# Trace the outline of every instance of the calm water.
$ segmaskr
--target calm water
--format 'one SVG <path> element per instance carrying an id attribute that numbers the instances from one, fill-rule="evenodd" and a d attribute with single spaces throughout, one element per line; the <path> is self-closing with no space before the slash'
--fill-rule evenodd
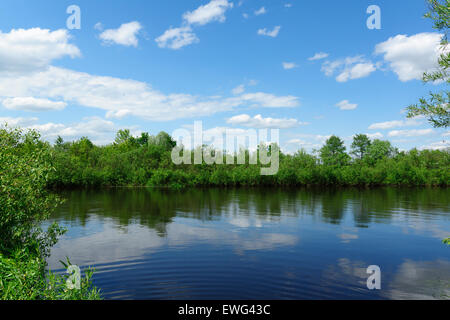
<path id="1" fill-rule="evenodd" d="M 289 190 L 267 189 L 211 189 L 174 192 L 165 190 L 143 189 L 115 189 L 99 191 L 71 191 L 63 194 L 68 200 L 52 218 L 70 229 L 54 249 L 48 263 L 53 270 L 62 269 L 58 261 L 69 255 L 73 264 L 96 267 L 94 283 L 101 288 L 105 298 L 110 299 L 421 299 L 441 298 L 450 295 L 450 248 L 440 243 L 443 238 L 450 236 L 450 189 L 398 189 L 385 188 L 376 190 L 340 189 L 303 189 Z M 366 268 L 370 265 L 379 265 L 382 273 L 381 290 L 368 291 Z"/>

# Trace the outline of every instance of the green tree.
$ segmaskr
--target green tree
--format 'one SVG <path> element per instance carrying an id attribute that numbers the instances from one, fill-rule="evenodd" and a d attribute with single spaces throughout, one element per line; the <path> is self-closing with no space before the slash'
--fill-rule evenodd
<path id="1" fill-rule="evenodd" d="M 49 144 L 41 141 L 38 133 L 34 131 L 23 132 L 19 129 L 11 129 L 7 128 L 0 128 L 0 268 L 0 299 L 81 299 L 85 298 L 92 299 L 98 298 L 98 291 L 90 289 L 90 273 L 82 282 L 82 290 L 67 290 L 64 282 L 65 278 L 45 272 L 46 263 L 45 258 L 49 255 L 50 249 L 57 241 L 58 237 L 66 231 L 55 223 L 44 231 L 41 226 L 43 221 L 47 220 L 52 212 L 61 202 L 59 198 L 47 190 L 47 185 L 50 174 L 55 170 L 52 164 L 53 156 L 52 149 Z"/>
<path id="2" fill-rule="evenodd" d="M 423 78 L 424 82 L 444 81 L 448 87 L 450 80 L 448 69 L 450 65 L 450 51 L 448 47 L 448 33 L 450 21 L 450 0 L 427 0 L 429 5 L 430 11 L 424 15 L 434 21 L 434 28 L 444 33 L 441 43 L 441 54 L 438 60 L 439 69 L 433 72 L 424 73 Z M 435 127 L 448 127 L 450 123 L 450 92 L 446 89 L 438 93 L 434 93 L 430 92 L 430 98 L 419 98 L 419 103 L 412 105 L 407 108 L 408 113 L 406 117 L 411 118 L 418 116 L 426 116 L 431 124 Z"/>
<path id="3" fill-rule="evenodd" d="M 351 147 L 351 154 L 352 154 L 361 160 L 362 160 L 367 151 L 371 144 L 371 141 L 367 135 L 363 134 L 357 134 L 353 139 L 353 141 Z"/>
<path id="4" fill-rule="evenodd" d="M 0 252 L 9 252 L 19 247 L 21 248 L 30 247 L 30 249 L 37 250 L 44 256 L 49 245 L 53 243 L 62 230 L 54 226 L 45 233 L 40 227 L 40 223 L 47 218 L 60 202 L 58 198 L 46 191 L 46 179 L 53 169 L 50 163 L 50 145 L 40 142 L 38 132 L 32 131 L 24 134 L 18 129 L 0 129 L 0 238 Z"/>
<path id="5" fill-rule="evenodd" d="M 55 141 L 55 146 L 61 147 L 64 143 L 64 141 L 62 137 L 60 136 L 59 135 Z"/>
<path id="6" fill-rule="evenodd" d="M 128 143 L 130 140 L 134 139 L 131 134 L 129 129 L 125 129 L 123 130 L 119 130 L 116 135 L 115 142 L 115 144 L 119 145 Z"/>
<path id="7" fill-rule="evenodd" d="M 144 131 L 138 139 L 137 137 L 137 142 L 140 146 L 144 146 L 148 145 L 149 141 L 150 138 L 149 133 L 145 132 Z"/>
<path id="8" fill-rule="evenodd" d="M 396 149 L 393 147 L 389 141 L 385 141 L 377 139 L 375 139 L 368 148 L 367 151 L 366 158 L 365 158 L 370 165 L 374 165 L 379 161 L 384 158 L 392 157 L 396 153 Z"/>
<path id="9" fill-rule="evenodd" d="M 324 146 L 319 150 L 319 153 L 323 163 L 326 165 L 336 165 L 341 166 L 347 164 L 350 158 L 346 152 L 346 148 L 343 141 L 337 136 L 333 135 L 326 141 Z"/>
<path id="10" fill-rule="evenodd" d="M 165 151 L 171 151 L 176 145 L 176 141 L 167 133 L 163 131 L 162 130 L 154 139 L 154 143 L 159 146 L 163 147 Z"/>

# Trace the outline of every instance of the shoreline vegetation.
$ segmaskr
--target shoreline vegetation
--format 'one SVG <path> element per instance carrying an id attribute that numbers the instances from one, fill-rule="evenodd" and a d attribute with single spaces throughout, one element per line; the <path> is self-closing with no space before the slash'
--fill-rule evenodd
<path id="1" fill-rule="evenodd" d="M 133 137 L 128 130 L 120 130 L 112 144 L 97 147 L 86 137 L 68 143 L 59 137 L 53 146 L 47 144 L 53 155 L 53 164 L 55 168 L 48 180 L 48 187 L 56 188 L 115 187 L 135 186 L 144 187 L 166 187 L 176 189 L 191 187 L 250 187 L 263 186 L 276 187 L 309 186 L 348 186 L 365 187 L 388 186 L 437 186 L 448 187 L 450 183 L 450 150 L 420 150 L 400 151 L 391 145 L 390 141 L 371 140 L 364 134 L 355 135 L 351 148 L 347 151 L 343 141 L 338 136 L 331 136 L 320 149 L 312 153 L 301 150 L 292 155 L 279 152 L 279 171 L 274 175 L 261 175 L 261 169 L 271 165 L 262 165 L 258 159 L 257 164 L 249 164 L 250 158 L 254 158 L 256 153 L 241 149 L 240 154 L 245 157 L 245 164 L 236 164 L 236 156 L 233 164 L 227 164 L 226 156 L 206 145 L 200 150 L 217 157 L 222 157 L 222 164 L 208 164 L 203 160 L 202 164 L 174 164 L 170 156 L 176 143 L 167 133 L 162 132 L 155 136 L 143 133 L 138 137 Z M 264 153 L 271 154 L 271 151 L 279 149 L 277 145 L 264 146 L 260 144 L 259 149 L 265 148 Z M 183 150 L 188 152 L 194 160 L 194 150 Z"/>
<path id="2" fill-rule="evenodd" d="M 51 248 L 66 231 L 55 223 L 49 226 L 47 230 L 43 230 L 41 225 L 62 202 L 58 196 L 49 192 L 47 187 L 49 177 L 54 170 L 52 163 L 53 155 L 49 144 L 42 141 L 38 133 L 31 131 L 25 133 L 18 129 L 4 129 L 0 128 L 0 277 L 0 300 L 93 300 L 100 299 L 100 294 L 98 289 L 92 286 L 91 279 L 93 270 L 87 269 L 80 281 L 78 289 L 73 289 L 69 281 L 69 275 L 60 275 L 47 270 L 46 258 L 49 256 Z"/>

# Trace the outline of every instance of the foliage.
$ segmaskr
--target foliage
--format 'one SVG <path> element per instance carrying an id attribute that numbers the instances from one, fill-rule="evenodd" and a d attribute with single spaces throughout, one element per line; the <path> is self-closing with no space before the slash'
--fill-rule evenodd
<path id="1" fill-rule="evenodd" d="M 445 239 L 443 241 L 444 244 L 450 245 L 450 237 Z"/>
<path id="2" fill-rule="evenodd" d="M 324 165 L 329 166 L 342 166 L 349 162 L 349 156 L 345 152 L 346 148 L 343 141 L 338 137 L 333 135 L 326 141 L 324 146 L 320 150 L 320 156 L 322 160 Z"/>
<path id="3" fill-rule="evenodd" d="M 96 288 L 92 288 L 91 279 L 94 270 L 89 269 L 85 271 L 85 276 L 81 278 L 80 289 L 68 289 L 66 283 L 68 276 L 59 275 L 48 271 L 45 278 L 43 275 L 45 272 L 45 261 L 36 255 L 32 255 L 26 250 L 22 249 L 17 251 L 8 257 L 0 254 L 0 300 L 96 300 L 100 298 L 100 293 Z"/>
<path id="4" fill-rule="evenodd" d="M 355 156 L 361 160 L 367 152 L 369 147 L 371 146 L 371 142 L 368 136 L 364 134 L 359 134 L 355 136 L 351 146 L 352 152 L 351 150 L 351 154 Z"/>
<path id="5" fill-rule="evenodd" d="M 428 0 L 430 11 L 424 17 L 434 20 L 434 28 L 444 32 L 441 43 L 441 54 L 438 60 L 439 68 L 433 72 L 424 73 L 423 78 L 423 82 L 430 82 L 442 81 L 449 85 L 450 79 L 448 69 L 450 65 L 450 51 L 448 47 L 448 34 L 450 19 L 450 0 Z M 418 116 L 426 116 L 431 124 L 435 127 L 448 127 L 450 123 L 450 93 L 447 89 L 442 92 L 436 93 L 431 92 L 429 98 L 421 98 L 418 104 L 411 105 L 407 108 L 408 114 L 408 118 L 412 118 Z"/>
<path id="6" fill-rule="evenodd" d="M 53 150 L 59 150 L 60 144 L 53 148 L 47 143 L 42 142 L 38 133 L 34 131 L 29 131 L 25 133 L 19 129 L 10 129 L 6 127 L 0 129 L 0 239 L 0 297 L 4 299 L 35 299 L 58 298 L 75 298 L 89 296 L 88 292 L 90 284 L 89 276 L 83 280 L 85 286 L 82 292 L 76 292 L 62 293 L 63 284 L 60 277 L 45 273 L 45 259 L 49 254 L 50 249 L 65 231 L 55 223 L 44 231 L 41 227 L 42 222 L 49 218 L 50 213 L 62 202 L 58 197 L 48 192 L 47 188 L 50 175 L 54 174 L 54 168 L 51 163 L 54 158 Z M 94 146 L 90 144 L 84 138 L 75 152 L 85 161 Z M 96 291 L 92 290 L 92 297 L 96 296 Z M 62 139 L 57 139 L 61 145 Z"/>
<path id="7" fill-rule="evenodd" d="M 53 146 L 55 169 L 50 176 L 49 186 L 54 187 L 142 186 L 175 188 L 209 186 L 288 186 L 311 185 L 371 186 L 388 185 L 404 185 L 419 186 L 423 185 L 448 186 L 450 179 L 450 155 L 448 150 L 412 150 L 408 152 L 399 152 L 390 142 L 376 139 L 372 141 L 365 135 L 356 135 L 351 150 L 354 160 L 347 154 L 344 143 L 339 137 L 333 136 L 328 139 L 317 155 L 309 154 L 302 150 L 292 155 L 280 153 L 279 170 L 275 176 L 261 176 L 260 168 L 265 167 L 259 162 L 255 165 L 249 165 L 249 158 L 256 156 L 247 150 L 240 150 L 246 156 L 246 164 L 226 164 L 226 154 L 222 164 L 185 164 L 175 165 L 171 159 L 171 149 L 174 144 L 173 140 L 164 132 L 154 137 L 144 133 L 147 143 L 128 143 L 140 139 L 130 136 L 107 146 L 80 147 L 80 144 L 87 144 L 84 139 Z M 185 150 L 190 156 L 193 160 L 193 151 Z"/>

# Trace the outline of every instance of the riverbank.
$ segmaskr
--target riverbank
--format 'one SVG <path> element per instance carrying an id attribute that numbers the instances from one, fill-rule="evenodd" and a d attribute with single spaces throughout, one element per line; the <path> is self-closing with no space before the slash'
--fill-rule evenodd
<path id="1" fill-rule="evenodd" d="M 52 148 L 55 171 L 49 176 L 49 186 L 58 188 L 66 187 L 139 186 L 180 188 L 193 187 L 286 186 L 302 186 L 306 185 L 333 186 L 450 186 L 450 153 L 446 150 L 420 150 L 400 151 L 393 147 L 389 141 L 368 140 L 365 146 L 354 147 L 347 153 L 342 141 L 337 137 L 330 138 L 321 149 L 314 153 L 310 153 L 300 150 L 294 154 L 286 154 L 280 151 L 278 158 L 278 169 L 274 175 L 261 175 L 261 168 L 268 167 L 259 161 L 249 165 L 250 159 L 255 155 L 247 150 L 240 153 L 246 164 L 226 164 L 227 156 L 223 155 L 222 164 L 208 164 L 204 161 L 200 164 L 174 164 L 171 157 L 175 143 L 169 135 L 161 133 L 155 137 L 144 136 L 140 137 L 126 136 L 107 146 L 96 146 L 87 137 L 73 142 L 64 142 L 60 139 Z M 186 150 L 187 158 L 194 159 L 194 151 Z M 201 152 L 213 152 L 205 147 Z M 266 147 L 269 154 L 271 147 Z"/>

